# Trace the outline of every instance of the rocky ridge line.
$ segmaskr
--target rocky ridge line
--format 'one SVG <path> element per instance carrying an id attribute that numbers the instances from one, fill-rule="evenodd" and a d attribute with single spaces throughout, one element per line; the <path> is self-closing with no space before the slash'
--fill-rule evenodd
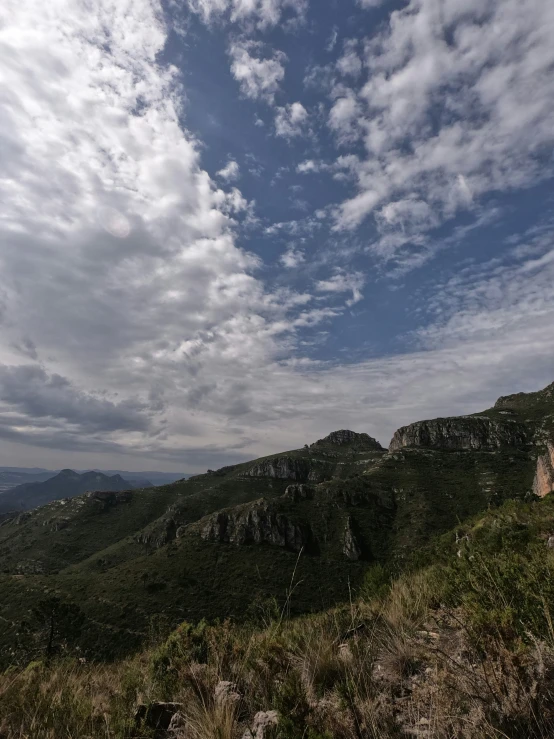
<path id="1" fill-rule="evenodd" d="M 506 447 L 526 447 L 530 442 L 529 433 L 526 427 L 513 421 L 497 421 L 483 416 L 450 418 L 421 421 L 398 429 L 395 433 L 389 447 L 390 452 L 398 451 L 408 447 L 421 447 L 442 450 L 496 450 Z"/>

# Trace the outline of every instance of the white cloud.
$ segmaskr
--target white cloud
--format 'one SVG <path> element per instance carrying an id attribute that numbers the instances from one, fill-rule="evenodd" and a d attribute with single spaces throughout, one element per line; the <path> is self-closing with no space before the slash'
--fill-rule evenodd
<path id="1" fill-rule="evenodd" d="M 338 38 L 338 27 L 334 26 L 327 43 L 325 48 L 328 53 L 332 52 L 336 45 Z"/>
<path id="2" fill-rule="evenodd" d="M 358 138 L 360 134 L 359 124 L 362 110 L 354 92 L 346 88 L 334 103 L 329 113 L 328 125 L 336 134 L 339 142 L 344 143 Z"/>
<path id="3" fill-rule="evenodd" d="M 357 48 L 358 44 L 357 40 L 346 40 L 345 45 L 344 52 L 337 62 L 336 66 L 339 73 L 346 76 L 358 77 L 362 70 L 362 61 L 357 52 Z"/>
<path id="4" fill-rule="evenodd" d="M 129 7 L 113 0 L 85 8 L 69 0 L 6 2 L 0 8 L 0 63 L 2 88 L 10 92 L 0 97 L 0 198 L 2 202 L 0 249 L 2 334 L 0 338 L 0 433 L 6 441 L 79 452 L 82 467 L 89 452 L 142 455 L 142 459 L 177 456 L 189 446 L 229 444 L 220 420 L 241 414 L 248 405 L 249 367 L 269 362 L 294 345 L 295 324 L 307 299 L 285 289 L 270 294 L 254 276 L 260 261 L 235 246 L 235 218 L 251 218 L 251 207 L 238 189 L 220 190 L 201 167 L 197 143 L 178 125 L 183 98 L 176 69 L 157 63 L 167 36 L 160 7 L 149 0 L 138 0 Z M 326 317 L 313 314 L 311 324 Z"/>
<path id="5" fill-rule="evenodd" d="M 304 107 L 299 101 L 285 106 L 276 108 L 275 125 L 275 130 L 276 136 L 287 138 L 287 139 L 303 135 L 305 131 L 305 127 L 308 120 L 308 113 Z"/>
<path id="6" fill-rule="evenodd" d="M 365 276 L 359 272 L 352 273 L 338 272 L 327 280 L 321 280 L 316 283 L 315 288 L 317 292 L 326 293 L 339 293 L 352 292 L 352 297 L 346 301 L 346 305 L 351 306 L 363 299 L 361 291 L 366 281 Z"/>
<path id="7" fill-rule="evenodd" d="M 293 269 L 297 267 L 305 261 L 304 251 L 298 249 L 293 246 L 289 246 L 285 252 L 280 256 L 280 261 L 283 266 L 288 269 Z"/>
<path id="8" fill-rule="evenodd" d="M 456 281 L 438 284 L 429 326 L 413 335 L 418 351 L 360 362 L 314 362 L 304 355 L 305 342 L 323 337 L 330 321 L 361 298 L 365 277 L 349 270 L 336 271 L 313 285 L 317 298 L 285 288 L 267 289 L 259 278 L 260 260 L 237 247 L 237 223 L 251 208 L 238 188 L 223 191 L 202 168 L 198 144 L 178 123 L 184 106 L 178 70 L 160 63 L 167 35 L 160 6 L 153 0 L 106 0 L 85 7 L 70 0 L 5 0 L 0 6 L 0 195 L 2 210 L 0 222 L 0 438 L 13 463 L 86 466 L 139 467 L 155 459 L 187 471 L 293 447 L 322 437 L 322 428 L 352 427 L 387 440 L 398 425 L 425 417 L 480 410 L 508 391 L 534 389 L 552 381 L 554 246 L 552 230 L 536 241 L 519 241 L 513 249 L 513 262 L 461 273 Z M 383 89 L 375 91 L 373 117 L 359 116 L 367 152 L 365 161 L 352 154 L 327 165 L 314 159 L 298 164 L 299 171 L 328 170 L 358 175 L 359 195 L 344 206 L 343 217 L 359 221 L 373 208 L 384 238 L 416 238 L 458 207 L 478 207 L 479 196 L 493 183 L 505 186 L 527 184 L 542 171 L 533 161 L 551 139 L 551 80 L 546 73 L 553 52 L 547 42 L 550 7 L 531 2 L 520 19 L 511 0 L 501 4 L 514 26 L 470 23 L 476 4 L 465 4 L 463 21 L 444 57 L 459 55 L 467 81 L 447 77 L 437 83 L 435 63 L 422 63 L 418 75 L 410 68 L 440 41 L 412 43 L 432 14 L 424 0 L 397 14 L 397 23 L 373 55 L 373 75 L 382 78 Z M 423 123 L 445 81 L 453 86 L 451 120 L 432 137 Z M 287 221 L 285 216 L 267 234 L 300 244 L 323 225 L 319 217 Z M 259 71 L 238 79 L 250 96 L 272 101 L 283 77 L 275 68 L 272 83 Z M 480 120 L 461 116 L 471 92 L 480 99 Z M 399 154 L 397 144 L 413 129 L 415 150 Z M 303 251 L 297 245 L 282 255 L 291 270 Z M 490 33 L 491 56 L 485 65 L 478 53 L 485 48 L 483 33 Z M 263 48 L 247 45 L 248 56 L 264 63 Z M 368 89 L 352 91 L 357 103 L 369 106 Z M 444 2 L 445 23 L 455 19 L 453 2 Z"/>
<path id="9" fill-rule="evenodd" d="M 319 167 L 318 163 L 313 160 L 305 160 L 297 165 L 296 171 L 301 174 L 305 174 L 319 171 Z"/>
<path id="10" fill-rule="evenodd" d="M 230 45 L 229 52 L 232 60 L 231 69 L 232 75 L 239 83 L 242 94 L 250 99 L 262 99 L 273 105 L 275 95 L 278 91 L 285 75 L 285 65 L 287 58 L 282 51 L 273 51 L 269 57 L 262 57 L 265 47 L 261 43 L 242 39 L 234 42 Z"/>
<path id="11" fill-rule="evenodd" d="M 336 101 L 329 117 L 329 127 L 344 137 L 362 133 L 367 156 L 357 169 L 358 193 L 342 204 L 337 221 L 339 228 L 353 228 L 378 207 L 412 198 L 426 203 L 441 223 L 462 209 L 477 207 L 480 197 L 487 192 L 530 186 L 553 172 L 552 160 L 545 156 L 554 142 L 554 79 L 550 71 L 554 62 L 554 4 L 533 0 L 523 5 L 517 0 L 492 0 L 459 4 L 458 0 L 412 0 L 407 6 L 391 14 L 389 26 L 366 43 L 365 62 L 370 74 L 363 87 Z"/>
<path id="12" fill-rule="evenodd" d="M 187 0 L 188 6 L 192 12 L 198 14 L 205 23 L 210 23 L 217 19 L 225 17 L 232 22 L 245 23 L 253 23 L 260 29 L 265 29 L 283 22 L 284 18 L 289 14 L 289 24 L 296 26 L 304 21 L 308 6 L 308 0 Z"/>
<path id="13" fill-rule="evenodd" d="M 237 162 L 233 160 L 229 160 L 229 162 L 220 170 L 215 174 L 219 177 L 227 182 L 236 181 L 240 176 L 240 168 Z"/>
<path id="14" fill-rule="evenodd" d="M 365 9 L 374 8 L 378 7 L 384 4 L 385 0 L 357 0 L 358 5 Z"/>

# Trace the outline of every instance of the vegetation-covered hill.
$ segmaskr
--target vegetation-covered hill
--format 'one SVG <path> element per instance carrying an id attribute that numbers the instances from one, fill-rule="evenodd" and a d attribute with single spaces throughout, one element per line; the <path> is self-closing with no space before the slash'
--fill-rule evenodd
<path id="1" fill-rule="evenodd" d="M 400 573 L 413 559 L 413 553 L 467 518 L 509 500 L 549 493 L 554 481 L 548 442 L 554 405 L 552 386 L 539 393 L 500 399 L 495 408 L 472 416 L 421 422 L 397 431 L 388 452 L 366 434 L 338 431 L 312 445 L 208 473 L 155 489 L 95 493 L 55 502 L 31 512 L 5 517 L 0 525 L 0 618 L 5 627 L 0 634 L 0 661 L 26 661 L 33 650 L 36 605 L 55 596 L 88 625 L 74 632 L 72 646 L 88 658 L 116 658 L 140 648 L 160 618 L 169 628 L 185 620 L 251 617 L 269 602 L 283 603 L 294 575 L 294 597 L 287 602 L 291 614 L 319 611 L 349 599 L 361 586 L 368 568 L 383 567 L 388 573 Z"/>

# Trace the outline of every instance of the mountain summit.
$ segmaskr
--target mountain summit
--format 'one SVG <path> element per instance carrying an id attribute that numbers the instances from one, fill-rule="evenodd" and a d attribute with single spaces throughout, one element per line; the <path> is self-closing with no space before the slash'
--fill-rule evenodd
<path id="1" fill-rule="evenodd" d="M 330 433 L 329 435 L 311 445 L 313 447 L 333 445 L 343 446 L 347 445 L 354 447 L 380 451 L 384 451 L 378 441 L 371 437 L 366 433 L 359 433 L 348 430 L 339 430 Z"/>

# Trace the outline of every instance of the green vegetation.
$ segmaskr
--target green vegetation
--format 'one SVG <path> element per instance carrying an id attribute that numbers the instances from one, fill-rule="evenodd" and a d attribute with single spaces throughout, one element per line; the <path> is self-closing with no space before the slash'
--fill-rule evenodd
<path id="1" fill-rule="evenodd" d="M 534 502 L 512 501 L 471 519 L 431 543 L 422 555 L 434 561 L 392 580 L 381 566 L 369 567 L 361 598 L 318 614 L 293 618 L 272 602 L 260 603 L 248 622 L 185 622 L 166 637 L 163 628 L 151 630 L 148 646 L 134 657 L 110 665 L 82 662 L 68 656 L 49 660 L 47 655 L 23 668 L 9 670 L 0 679 L 0 730 L 6 738 L 103 737 L 123 738 L 155 736 L 146 707 L 135 720 L 138 705 L 155 706 L 158 701 L 178 703 L 180 730 L 174 737 L 239 738 L 252 726 L 259 711 L 275 718 L 264 735 L 281 739 L 337 737 L 346 739 L 424 736 L 440 739 L 451 737 L 548 737 L 554 729 L 554 552 L 547 543 L 554 526 L 554 498 Z"/>
<path id="2" fill-rule="evenodd" d="M 0 519 L 0 669 L 8 670 L 0 680 L 0 737 L 150 737 L 151 703 L 163 700 L 181 704 L 188 737 L 261 737 L 253 723 L 258 712 L 270 712 L 265 737 L 424 737 L 549 736 L 553 727 L 550 682 L 554 673 L 554 550 L 546 544 L 554 533 L 554 505 L 551 494 L 538 502 L 531 493 L 538 459 L 551 435 L 553 385 L 538 393 L 503 398 L 486 414 L 496 423 L 427 422 L 423 445 L 410 430 L 392 452 L 385 452 L 371 438 L 342 431 L 305 448 L 210 472 L 156 489 L 89 494 Z M 449 428 L 459 435 L 453 449 L 444 435 Z M 509 423 L 526 428 L 510 440 Z M 144 706 L 138 724 L 133 713 L 139 703 Z M 496 420 L 508 419 L 499 437 Z"/>

